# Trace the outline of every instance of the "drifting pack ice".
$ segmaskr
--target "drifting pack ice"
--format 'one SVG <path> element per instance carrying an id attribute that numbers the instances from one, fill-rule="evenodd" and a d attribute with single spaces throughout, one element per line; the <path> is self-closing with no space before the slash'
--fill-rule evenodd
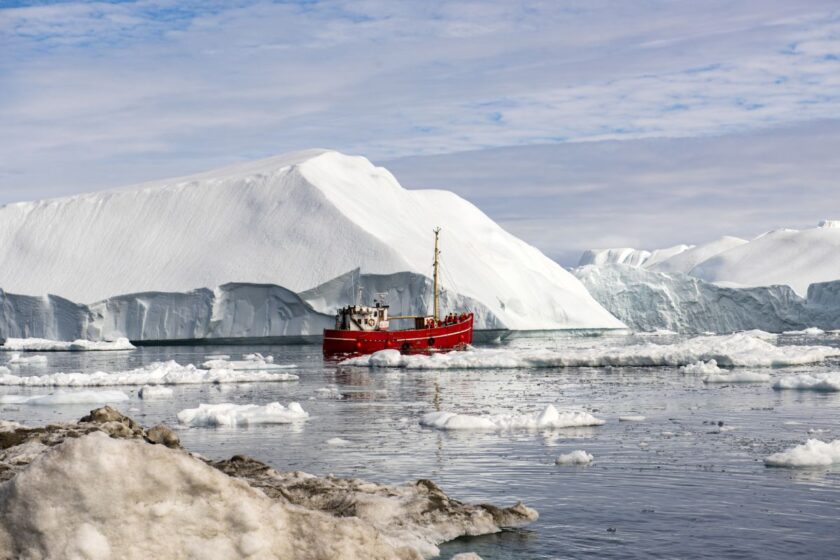
<path id="1" fill-rule="evenodd" d="M 728 236 L 700 246 L 683 245 L 652 252 L 624 248 L 586 251 L 574 272 L 594 297 L 612 313 L 633 329 L 649 331 L 659 329 L 695 333 L 710 331 L 719 333 L 755 329 L 780 332 L 817 327 L 828 330 L 840 327 L 840 222 L 823 221 L 819 227 L 805 230 L 776 230 L 749 241 Z"/>
<path id="2" fill-rule="evenodd" d="M 450 192 L 439 190 L 405 190 L 387 170 L 372 165 L 367 159 L 328 151 L 305 151 L 187 177 L 47 201 L 11 204 L 0 208 L 0 254 L 5 265 L 0 272 L 3 302 L 0 335 L 64 339 L 126 336 L 132 340 L 319 334 L 338 305 L 347 304 L 348 282 L 390 293 L 393 313 L 429 306 L 431 264 L 427 248 L 433 227 L 442 226 L 447 255 L 442 277 L 450 301 L 475 306 L 477 328 L 540 329 L 569 328 L 620 328 L 624 325 L 597 303 L 574 276 L 533 247 L 506 232 L 470 203 Z M 60 294 L 46 297 L 15 296 L 11 293 Z"/>

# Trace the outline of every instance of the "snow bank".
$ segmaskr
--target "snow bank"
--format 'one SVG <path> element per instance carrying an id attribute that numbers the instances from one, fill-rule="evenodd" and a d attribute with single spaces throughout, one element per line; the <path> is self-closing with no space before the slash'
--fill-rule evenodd
<path id="1" fill-rule="evenodd" d="M 588 426 L 594 426 L 603 425 L 605 421 L 597 418 L 588 413 L 580 411 L 565 411 L 561 413 L 552 405 L 547 405 L 542 412 L 530 414 L 520 414 L 472 415 L 447 412 L 431 412 L 424 415 L 419 422 L 424 426 L 442 430 L 484 430 L 493 431 L 526 430 Z"/>
<path id="2" fill-rule="evenodd" d="M 703 378 L 703 382 L 708 384 L 729 383 L 755 383 L 766 382 L 770 380 L 770 375 L 766 373 L 747 371 L 738 372 L 711 374 Z"/>
<path id="3" fill-rule="evenodd" d="M 831 442 L 825 442 L 810 438 L 805 444 L 798 445 L 783 452 L 773 454 L 764 459 L 765 464 L 770 467 L 778 467 L 801 468 L 830 466 L 840 462 L 840 440 L 835 440 Z"/>
<path id="4" fill-rule="evenodd" d="M 78 339 L 73 341 L 62 341 L 37 338 L 7 338 L 2 346 L 0 346 L 0 350 L 21 352 L 26 351 L 113 351 L 132 350 L 136 347 L 130 343 L 128 339 L 124 338 L 119 338 L 109 341 L 95 341 Z"/>
<path id="5" fill-rule="evenodd" d="M 726 371 L 718 367 L 716 360 L 711 360 L 707 362 L 700 361 L 680 367 L 680 371 L 686 374 L 716 374 L 723 373 Z"/>
<path id="6" fill-rule="evenodd" d="M 222 369 L 202 370 L 191 364 L 184 366 L 172 361 L 156 362 L 141 368 L 122 372 L 66 373 L 58 373 L 36 376 L 18 376 L 10 374 L 0 374 L 0 385 L 37 386 L 92 386 L 149 385 L 260 382 L 273 382 L 298 380 L 298 376 L 286 373 L 276 373 L 261 371 L 238 371 Z"/>
<path id="7" fill-rule="evenodd" d="M 303 410 L 299 403 L 293 402 L 286 407 L 277 402 L 261 406 L 252 404 L 240 405 L 230 403 L 214 404 L 200 404 L 198 408 L 181 410 L 177 415 L 178 421 L 183 424 L 194 426 L 227 426 L 231 427 L 261 424 L 286 424 L 307 419 L 310 415 Z"/>
<path id="8" fill-rule="evenodd" d="M 99 391 L 87 390 L 88 391 L 68 392 L 59 392 L 47 395 L 0 395 L 0 404 L 52 405 L 79 404 L 113 404 L 128 401 L 130 397 L 122 391 L 112 390 Z"/>
<path id="9" fill-rule="evenodd" d="M 146 400 L 159 399 L 164 399 L 172 397 L 174 393 L 173 389 L 164 386 L 156 385 L 145 385 L 138 391 L 138 396 L 142 399 Z"/>
<path id="10" fill-rule="evenodd" d="M 19 353 L 12 353 L 7 363 L 10 365 L 43 365 L 47 364 L 47 360 L 46 356 L 39 355 L 29 356 L 24 356 Z"/>
<path id="11" fill-rule="evenodd" d="M 684 366 L 713 360 L 718 364 L 729 367 L 778 367 L 818 363 L 831 356 L 840 356 L 840 349 L 823 346 L 776 346 L 763 338 L 744 333 L 736 333 L 729 335 L 696 337 L 670 344 L 647 344 L 585 348 L 571 348 L 566 351 L 502 349 L 477 349 L 427 355 L 402 355 L 396 350 L 383 350 L 370 355 L 359 356 L 340 362 L 340 366 L 371 367 L 389 367 L 409 369 L 462 369 L 638 366 Z"/>
<path id="12" fill-rule="evenodd" d="M 555 459 L 555 465 L 587 465 L 593 462 L 595 456 L 583 450 L 576 450 L 569 453 L 562 454 Z"/>
<path id="13" fill-rule="evenodd" d="M 840 391 L 840 372 L 832 372 L 828 373 L 800 374 L 786 376 L 778 380 L 773 386 L 774 389 L 781 390 L 806 390 L 822 392 L 836 392 Z"/>
<path id="14" fill-rule="evenodd" d="M 388 544 L 383 536 L 369 524 L 354 518 L 340 518 L 274 501 L 245 482 L 229 476 L 187 454 L 140 441 L 113 439 L 101 432 L 68 439 L 41 456 L 0 489 L 0 547 L 15 557 L 107 559 L 116 556 L 132 560 L 150 558 L 283 558 L 309 560 L 331 557 L 358 560 L 371 558 L 420 560 L 417 551 Z"/>
<path id="15" fill-rule="evenodd" d="M 0 270 L 0 287 L 38 293 L 55 292 L 77 301 L 90 302 L 143 291 L 184 292 L 200 286 L 217 286 L 234 279 L 255 284 L 276 283 L 295 293 L 312 288 L 357 268 L 372 274 L 415 273 L 428 275 L 434 226 L 442 226 L 443 262 L 455 292 L 483 303 L 505 326 L 514 329 L 623 327 L 616 319 L 597 304 L 573 276 L 538 250 L 505 231 L 472 204 L 450 192 L 438 190 L 405 190 L 387 170 L 374 166 L 364 158 L 323 151 L 305 151 L 238 165 L 193 176 L 46 201 L 6 205 L 0 209 L 0 244 L 3 266 Z M 230 309 L 215 317 L 235 319 Z M 255 309 L 254 319 L 265 318 Z"/>

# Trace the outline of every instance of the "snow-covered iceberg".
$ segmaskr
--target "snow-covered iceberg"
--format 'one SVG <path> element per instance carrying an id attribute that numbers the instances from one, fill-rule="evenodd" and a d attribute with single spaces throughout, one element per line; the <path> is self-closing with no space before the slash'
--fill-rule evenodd
<path id="1" fill-rule="evenodd" d="M 188 335 L 206 318 L 203 300 L 210 294 L 189 292 L 199 287 L 214 287 L 233 281 L 282 286 L 291 293 L 311 289 L 358 267 L 366 274 L 392 274 L 405 271 L 430 276 L 432 229 L 443 227 L 444 280 L 460 295 L 481 302 L 503 325 L 511 329 L 622 328 L 622 324 L 599 305 L 569 272 L 528 244 L 506 232 L 470 203 L 446 190 L 405 190 L 387 170 L 372 165 L 367 159 L 313 149 L 191 176 L 59 199 L 5 205 L 0 210 L 0 286 L 9 290 L 27 293 L 55 293 L 80 302 L 105 301 L 120 294 L 174 292 L 191 294 L 169 303 L 176 315 L 186 308 L 190 317 L 168 317 L 157 313 L 149 315 L 139 309 L 141 303 L 114 301 L 96 308 L 103 311 L 101 336 L 108 332 L 157 331 L 159 336 Z M 219 321 L 216 332 L 237 336 L 243 323 L 229 309 L 212 309 L 210 316 Z M 126 321 L 113 321 L 106 316 L 122 305 L 136 309 L 116 313 Z M 130 318 L 143 316 L 153 324 L 138 325 Z M 272 330 L 267 325 L 257 322 L 259 331 Z"/>
<path id="2" fill-rule="evenodd" d="M 586 266 L 574 270 L 575 274 L 599 302 L 634 330 L 649 331 L 664 329 L 687 333 L 713 332 L 722 333 L 755 329 L 774 332 L 797 330 L 816 325 L 828 329 L 840 327 L 840 281 L 811 285 L 807 299 L 800 298 L 790 287 L 782 285 L 750 288 L 733 288 L 719 286 L 682 273 L 664 273 L 621 265 L 599 266 Z"/>
<path id="3" fill-rule="evenodd" d="M 773 454 L 765 458 L 765 464 L 770 467 L 804 468 L 815 467 L 826 467 L 840 463 L 840 440 L 835 440 L 831 442 L 825 442 L 815 439 L 809 439 L 806 443 L 796 446 L 785 451 Z"/>

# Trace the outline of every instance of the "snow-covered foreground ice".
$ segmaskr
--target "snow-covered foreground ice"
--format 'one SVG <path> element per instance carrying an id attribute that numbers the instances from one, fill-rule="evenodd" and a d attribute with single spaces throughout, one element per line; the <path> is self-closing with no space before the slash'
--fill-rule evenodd
<path id="1" fill-rule="evenodd" d="M 735 367 L 779 367 L 817 363 L 833 356 L 840 356 L 840 349 L 824 346 L 776 346 L 762 337 L 747 333 L 736 333 L 731 335 L 695 337 L 671 344 L 641 344 L 630 346 L 611 346 L 588 348 L 571 348 L 566 351 L 554 350 L 522 350 L 477 348 L 472 350 L 426 355 L 404 355 L 396 350 L 383 350 L 370 355 L 355 357 L 341 362 L 341 366 L 388 367 L 410 369 L 464 369 L 629 366 L 690 366 L 697 368 L 697 363 L 714 361 L 716 365 Z"/>
<path id="2" fill-rule="evenodd" d="M 62 391 L 47 395 L 0 395 L 0 404 L 52 405 L 81 404 L 116 404 L 130 400 L 129 396 L 122 391 L 114 390 L 94 391 L 96 390 L 86 390 L 88 391 L 66 392 Z"/>
<path id="3" fill-rule="evenodd" d="M 805 444 L 799 445 L 785 451 L 768 456 L 765 460 L 766 466 L 777 467 L 803 468 L 812 467 L 824 467 L 840 463 L 840 440 L 835 440 L 831 442 L 825 442 L 815 439 L 809 439 Z"/>
<path id="4" fill-rule="evenodd" d="M 211 404 L 200 404 L 197 408 L 181 410 L 177 415 L 178 421 L 183 424 L 194 426 L 226 426 L 231 427 L 261 424 L 286 424 L 307 419 L 310 415 L 296 402 L 292 402 L 286 407 L 276 401 L 263 406 L 253 404 L 239 405 L 231 403 Z"/>
<path id="5" fill-rule="evenodd" d="M 773 386 L 776 390 L 803 390 L 823 392 L 840 392 L 840 372 L 826 372 L 828 373 L 800 374 L 786 376 L 778 380 Z"/>
<path id="6" fill-rule="evenodd" d="M 132 370 L 119 372 L 67 373 L 57 373 L 34 376 L 19 376 L 11 374 L 0 374 L 0 385 L 39 386 L 105 386 L 134 385 L 154 385 L 220 383 L 265 382 L 293 381 L 298 379 L 297 375 L 286 373 L 275 373 L 263 371 L 238 371 L 226 369 L 200 369 L 191 364 L 181 365 L 171 360 L 166 362 L 156 362 L 147 366 Z"/>
<path id="7" fill-rule="evenodd" d="M 578 427 L 603 425 L 605 421 L 583 411 L 566 411 L 560 412 L 552 405 L 547 405 L 542 412 L 527 414 L 496 414 L 478 415 L 462 414 L 443 411 L 427 413 L 421 417 L 420 424 L 427 427 L 443 430 L 482 430 L 493 431 L 526 430 Z"/>
<path id="8" fill-rule="evenodd" d="M 27 351 L 36 351 L 40 352 L 51 351 L 115 351 L 134 350 L 136 347 L 130 343 L 127 338 L 121 338 L 111 341 L 95 341 L 80 339 L 72 341 L 60 341 L 37 338 L 7 338 L 2 346 L 0 346 L 0 350 L 20 352 Z"/>
<path id="9" fill-rule="evenodd" d="M 588 465 L 592 463 L 594 459 L 593 455 L 583 450 L 577 450 L 564 454 L 562 454 L 555 459 L 555 464 L 560 465 Z"/>

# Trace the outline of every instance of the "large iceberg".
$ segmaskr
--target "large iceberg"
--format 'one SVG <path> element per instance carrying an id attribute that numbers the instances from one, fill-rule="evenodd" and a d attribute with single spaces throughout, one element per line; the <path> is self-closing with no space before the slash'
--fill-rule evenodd
<path id="1" fill-rule="evenodd" d="M 105 301 L 120 294 L 175 292 L 185 294 L 169 302 L 177 312 L 204 313 L 208 294 L 195 288 L 219 286 L 231 281 L 282 286 L 291 293 L 311 289 L 358 267 L 366 274 L 394 274 L 402 271 L 430 276 L 432 229 L 441 226 L 445 284 L 462 296 L 479 302 L 509 329 L 620 328 L 624 326 L 597 303 L 570 273 L 528 244 L 506 232 L 470 203 L 450 192 L 438 190 L 405 190 L 387 170 L 372 165 L 367 159 L 312 149 L 197 175 L 59 199 L 5 205 L 0 210 L 0 287 L 23 293 L 55 293 L 80 302 Z M 171 317 L 141 310 L 143 300 L 111 301 L 94 307 L 99 311 L 134 305 L 134 310 L 121 312 L 118 321 L 103 317 L 101 333 L 134 329 L 169 337 L 172 332 L 191 337 L 206 316 Z M 220 332 L 237 333 L 243 322 L 214 310 L 210 316 L 221 320 Z M 137 317 L 145 317 L 150 326 L 136 324 Z"/>
<path id="2" fill-rule="evenodd" d="M 690 333 L 714 332 L 721 333 L 755 329 L 773 332 L 783 332 L 816 326 L 826 329 L 840 328 L 840 281 L 812 284 L 806 298 L 802 298 L 786 285 L 746 288 L 736 288 L 719 286 L 682 273 L 665 273 L 622 265 L 608 266 L 586 266 L 574 270 L 576 275 L 599 302 L 630 327 L 640 331 L 667 330 Z"/>

